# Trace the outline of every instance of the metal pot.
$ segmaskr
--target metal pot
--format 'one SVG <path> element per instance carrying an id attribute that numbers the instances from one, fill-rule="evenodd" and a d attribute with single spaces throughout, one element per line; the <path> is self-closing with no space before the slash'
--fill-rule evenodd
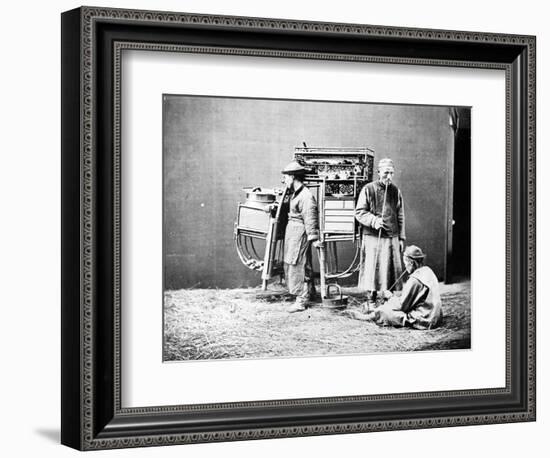
<path id="1" fill-rule="evenodd" d="M 254 206 L 259 206 L 261 207 L 275 202 L 276 198 L 275 190 L 266 188 L 262 189 L 261 187 L 256 187 L 254 188 L 242 188 L 246 193 L 246 200 L 245 205 Z"/>
<path id="2" fill-rule="evenodd" d="M 347 307 L 348 301 L 348 296 L 344 296 L 339 285 L 337 284 L 331 284 L 327 286 L 326 293 L 326 297 L 323 297 L 322 301 L 324 307 L 332 309 L 342 309 Z M 330 289 L 337 288 L 337 294 L 335 295 L 330 293 Z"/>

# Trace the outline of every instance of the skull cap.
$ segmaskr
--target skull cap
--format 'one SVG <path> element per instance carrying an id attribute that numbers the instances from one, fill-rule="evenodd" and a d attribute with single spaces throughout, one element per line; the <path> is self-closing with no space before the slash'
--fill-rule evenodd
<path id="1" fill-rule="evenodd" d="M 389 158 L 382 158 L 378 163 L 378 169 L 379 169 L 383 167 L 392 167 L 393 169 L 394 165 L 393 160 Z"/>

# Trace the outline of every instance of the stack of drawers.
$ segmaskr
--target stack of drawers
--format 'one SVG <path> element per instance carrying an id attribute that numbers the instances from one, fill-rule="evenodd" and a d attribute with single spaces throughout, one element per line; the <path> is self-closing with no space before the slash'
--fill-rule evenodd
<path id="1" fill-rule="evenodd" d="M 355 203 L 353 198 L 349 199 L 338 199 L 332 200 L 326 199 L 324 203 L 324 232 L 353 234 L 355 226 L 355 219 L 354 215 L 355 211 Z"/>

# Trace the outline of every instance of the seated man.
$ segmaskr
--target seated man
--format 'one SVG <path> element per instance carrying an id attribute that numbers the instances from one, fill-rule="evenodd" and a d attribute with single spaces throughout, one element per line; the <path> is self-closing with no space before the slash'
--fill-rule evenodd
<path id="1" fill-rule="evenodd" d="M 401 297 L 396 297 L 389 291 L 384 292 L 385 302 L 373 311 L 366 314 L 354 314 L 354 318 L 372 321 L 381 326 L 392 326 L 401 327 L 408 326 L 418 329 L 430 329 L 439 325 L 442 319 L 442 308 L 438 281 L 434 273 L 429 267 L 424 265 L 424 254 L 418 246 L 410 245 L 404 252 L 404 262 L 409 278 L 404 286 Z"/>

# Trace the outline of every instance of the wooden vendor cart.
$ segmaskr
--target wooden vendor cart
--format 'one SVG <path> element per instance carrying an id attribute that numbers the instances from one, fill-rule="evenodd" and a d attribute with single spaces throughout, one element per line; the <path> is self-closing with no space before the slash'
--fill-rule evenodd
<path id="1" fill-rule="evenodd" d="M 327 299 L 329 286 L 336 283 L 338 279 L 348 277 L 359 269 L 361 241 L 360 231 L 354 217 L 355 206 L 359 193 L 364 185 L 373 179 L 374 152 L 368 148 L 330 148 L 296 147 L 292 158 L 308 169 L 304 183 L 316 196 L 318 204 L 320 233 L 319 262 L 321 294 L 324 301 Z M 239 203 L 234 235 L 237 252 L 242 263 L 247 267 L 261 272 L 262 289 L 266 290 L 268 281 L 275 276 L 283 273 L 284 230 L 287 222 L 287 214 L 282 210 L 284 201 L 288 198 L 286 189 L 270 188 L 244 188 L 248 199 L 243 203 Z M 345 244 L 352 246 L 351 262 L 342 268 L 338 253 Z M 264 247 L 263 251 L 258 249 L 259 243 Z"/>

